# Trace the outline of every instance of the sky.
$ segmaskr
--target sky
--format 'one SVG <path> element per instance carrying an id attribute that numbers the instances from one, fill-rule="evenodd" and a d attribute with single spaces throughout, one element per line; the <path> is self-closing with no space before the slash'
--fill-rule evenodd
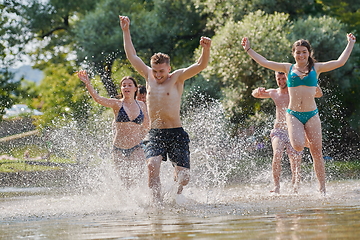
<path id="1" fill-rule="evenodd" d="M 44 77 L 44 75 L 42 71 L 38 69 L 32 69 L 31 65 L 24 65 L 24 64 L 16 68 L 11 68 L 9 69 L 10 71 L 15 73 L 14 78 L 16 80 L 20 80 L 23 76 L 26 80 L 34 82 L 37 84 L 41 83 L 40 82 Z"/>

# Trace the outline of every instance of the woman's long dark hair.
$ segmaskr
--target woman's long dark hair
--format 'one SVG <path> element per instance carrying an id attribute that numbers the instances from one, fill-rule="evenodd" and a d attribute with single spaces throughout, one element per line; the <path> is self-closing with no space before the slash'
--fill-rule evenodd
<path id="1" fill-rule="evenodd" d="M 313 67 L 316 60 L 313 56 L 313 51 L 310 44 L 308 40 L 300 39 L 295 42 L 292 47 L 292 54 L 294 53 L 297 46 L 303 46 L 307 48 L 309 52 L 308 65 L 308 73 L 310 72 Z"/>

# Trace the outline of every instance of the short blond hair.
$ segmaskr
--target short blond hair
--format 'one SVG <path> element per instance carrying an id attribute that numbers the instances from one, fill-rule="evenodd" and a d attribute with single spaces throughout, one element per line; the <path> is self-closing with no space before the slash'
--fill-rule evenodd
<path id="1" fill-rule="evenodd" d="M 170 58 L 167 54 L 161 53 L 155 53 L 151 58 L 151 59 L 150 63 L 153 64 L 160 64 L 165 63 L 169 65 L 170 65 Z"/>

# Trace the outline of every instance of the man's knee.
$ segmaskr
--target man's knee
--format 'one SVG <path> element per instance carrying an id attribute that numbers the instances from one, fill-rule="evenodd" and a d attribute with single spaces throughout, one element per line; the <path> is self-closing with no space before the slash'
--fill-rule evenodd
<path id="1" fill-rule="evenodd" d="M 277 161 L 282 158 L 283 152 L 283 150 L 277 149 L 273 151 L 273 160 L 276 160 Z"/>
<path id="2" fill-rule="evenodd" d="M 151 157 L 147 159 L 147 166 L 150 174 L 151 173 L 153 174 L 159 172 L 162 158 L 161 156 L 157 156 L 155 157 Z"/>

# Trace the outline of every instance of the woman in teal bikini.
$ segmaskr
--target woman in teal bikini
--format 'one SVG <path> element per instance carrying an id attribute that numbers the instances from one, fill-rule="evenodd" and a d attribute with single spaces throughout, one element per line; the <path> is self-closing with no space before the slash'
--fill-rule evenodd
<path id="1" fill-rule="evenodd" d="M 144 151 L 140 145 L 141 141 L 146 135 L 149 128 L 149 120 L 146 105 L 141 101 L 136 101 L 136 94 L 138 89 L 136 81 L 131 77 L 124 77 L 120 83 L 121 90 L 120 99 L 112 98 L 106 98 L 98 95 L 98 94 L 92 86 L 87 73 L 84 69 L 78 72 L 78 76 L 85 84 L 90 94 L 96 102 L 106 107 L 109 107 L 113 109 L 114 117 L 113 128 L 114 126 L 114 134 L 112 154 L 116 170 L 126 185 L 130 185 L 134 180 L 143 174 L 145 165 L 145 158 Z"/>
<path id="2" fill-rule="evenodd" d="M 295 64 L 287 63 L 281 63 L 268 60 L 253 50 L 250 46 L 250 41 L 246 37 L 242 39 L 242 45 L 246 52 L 258 63 L 262 66 L 275 71 L 287 73 L 287 82 L 290 100 L 286 116 L 290 141 L 294 149 L 298 151 L 302 151 L 305 145 L 306 137 L 309 139 L 310 150 L 314 163 L 314 169 L 319 182 L 319 190 L 324 196 L 326 192 L 325 183 L 325 170 L 322 152 L 322 141 L 321 124 L 316 103 L 314 99 L 319 74 L 323 72 L 327 72 L 343 66 L 348 60 L 357 38 L 351 33 L 347 35 L 347 45 L 343 52 L 338 59 L 326 62 L 316 62 L 312 56 L 312 51 L 309 42 L 305 40 L 299 40 L 294 43 L 292 49 L 292 53 L 296 63 Z"/>

